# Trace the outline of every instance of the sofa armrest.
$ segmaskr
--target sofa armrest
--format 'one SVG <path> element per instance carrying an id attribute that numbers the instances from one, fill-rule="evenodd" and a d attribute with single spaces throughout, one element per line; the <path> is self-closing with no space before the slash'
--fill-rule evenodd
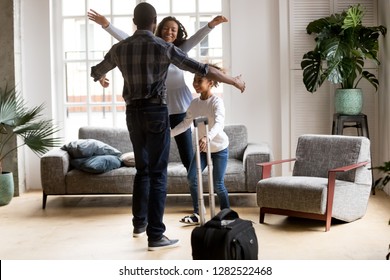
<path id="1" fill-rule="evenodd" d="M 41 182 L 43 191 L 45 195 L 52 194 L 66 194 L 66 190 L 65 177 L 70 169 L 70 158 L 69 153 L 59 148 L 54 148 L 43 155 L 40 160 L 41 166 Z"/>
<path id="2" fill-rule="evenodd" d="M 255 165 L 258 163 L 271 161 L 273 157 L 272 152 L 268 144 L 264 143 L 248 143 L 248 145 L 244 152 L 243 161 L 245 171 L 247 191 L 250 192 L 256 192 L 256 186 L 262 175 L 262 169 Z"/>

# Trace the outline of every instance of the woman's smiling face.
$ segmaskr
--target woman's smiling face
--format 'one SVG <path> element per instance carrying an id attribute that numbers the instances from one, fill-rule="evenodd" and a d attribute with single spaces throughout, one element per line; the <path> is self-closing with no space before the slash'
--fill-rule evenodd
<path id="1" fill-rule="evenodd" d="M 167 42 L 172 43 L 176 40 L 178 33 L 178 24 L 174 21 L 167 21 L 164 25 L 161 32 L 162 38 L 164 40 Z"/>

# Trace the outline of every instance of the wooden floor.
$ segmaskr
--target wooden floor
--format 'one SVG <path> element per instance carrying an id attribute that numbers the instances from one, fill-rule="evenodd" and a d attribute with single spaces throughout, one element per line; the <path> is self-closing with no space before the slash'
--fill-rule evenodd
<path id="1" fill-rule="evenodd" d="M 191 260 L 190 234 L 193 228 L 179 223 L 180 218 L 191 212 L 191 203 L 188 197 L 169 196 L 164 221 L 167 227 L 166 236 L 180 239 L 180 247 L 154 252 L 147 251 L 147 241 L 146 237 L 136 239 L 132 237 L 131 212 L 131 196 L 67 197 L 48 196 L 46 211 L 41 209 L 42 199 L 41 191 L 26 193 L 14 198 L 9 205 L 0 207 L 0 259 L 5 260 Z M 324 222 L 273 215 L 266 215 L 264 224 L 258 224 L 259 210 L 255 203 L 255 196 L 237 197 L 231 196 L 232 208 L 238 212 L 242 218 L 252 220 L 259 240 L 259 260 L 384 260 L 390 241 L 390 197 L 381 191 L 377 191 L 376 195 L 371 195 L 366 215 L 361 219 L 351 223 L 333 222 L 330 232 L 324 232 Z"/>

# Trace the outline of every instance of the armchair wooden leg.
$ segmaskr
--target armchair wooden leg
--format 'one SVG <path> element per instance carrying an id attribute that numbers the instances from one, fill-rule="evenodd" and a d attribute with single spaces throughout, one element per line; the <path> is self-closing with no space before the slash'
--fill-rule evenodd
<path id="1" fill-rule="evenodd" d="M 330 230 L 331 222 L 332 218 L 330 217 L 331 218 L 326 218 L 326 223 L 325 232 L 329 231 Z"/>

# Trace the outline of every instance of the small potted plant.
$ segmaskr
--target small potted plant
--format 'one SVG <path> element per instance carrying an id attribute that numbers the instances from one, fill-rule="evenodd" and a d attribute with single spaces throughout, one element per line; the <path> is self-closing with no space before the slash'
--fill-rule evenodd
<path id="1" fill-rule="evenodd" d="M 21 97 L 16 91 L 14 87 L 10 88 L 7 85 L 4 89 L 0 87 L 0 206 L 8 204 L 13 197 L 14 191 L 13 177 L 12 172 L 7 171 L 3 171 L 2 163 L 5 158 L 20 147 L 26 145 L 36 154 L 41 155 L 49 150 L 49 148 L 60 145 L 60 139 L 52 135 L 59 131 L 58 127 L 52 124 L 52 121 L 43 119 L 41 114 L 44 108 L 43 104 L 30 109 L 26 107 L 25 103 Z M 12 139 L 18 136 L 21 140 L 20 145 L 12 144 Z"/>
<path id="2" fill-rule="evenodd" d="M 303 81 L 307 90 L 312 93 L 314 92 L 327 80 L 333 84 L 337 84 L 340 88 L 336 90 L 335 101 L 336 113 L 355 115 L 360 113 L 362 108 L 362 92 L 358 85 L 362 78 L 366 79 L 377 90 L 379 85 L 379 81 L 374 74 L 368 71 L 364 70 L 365 61 L 369 60 L 378 65 L 380 64 L 378 58 L 379 44 L 378 40 L 380 35 L 386 36 L 387 27 L 381 25 L 379 26 L 367 27 L 362 24 L 364 13 L 362 6 L 358 4 L 339 14 L 333 14 L 327 17 L 318 19 L 309 23 L 306 29 L 308 34 L 316 34 L 315 39 L 315 49 L 305 53 L 301 62 L 301 67 L 303 71 Z M 346 106 L 345 110 L 342 105 Z"/>

